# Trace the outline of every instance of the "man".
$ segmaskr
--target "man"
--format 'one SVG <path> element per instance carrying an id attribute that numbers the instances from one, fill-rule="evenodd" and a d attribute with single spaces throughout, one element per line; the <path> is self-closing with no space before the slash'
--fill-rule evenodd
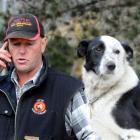
<path id="1" fill-rule="evenodd" d="M 38 21 L 37 17 L 31 14 L 21 14 L 12 17 L 9 21 L 5 39 L 4 38 L 5 43 L 3 45 L 0 50 L 0 69 L 2 70 L 7 67 L 7 63 L 11 63 L 13 66 L 7 76 L 1 76 L 0 81 L 0 140 L 67 140 L 95 140 L 95 135 L 88 123 L 86 111 L 87 109 L 86 99 L 83 92 L 83 87 L 81 83 L 76 79 L 57 72 L 49 67 L 47 62 L 43 55 L 47 42 L 44 32 L 43 27 L 39 21 Z"/>

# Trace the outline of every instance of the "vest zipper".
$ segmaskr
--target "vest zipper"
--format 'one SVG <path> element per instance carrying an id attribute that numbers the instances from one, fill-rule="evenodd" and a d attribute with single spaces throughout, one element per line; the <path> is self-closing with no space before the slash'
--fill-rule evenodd
<path id="1" fill-rule="evenodd" d="M 17 132 L 16 126 L 17 122 L 16 124 L 17 120 L 16 122 L 17 118 L 17 114 L 19 103 L 20 100 L 22 96 L 21 96 L 18 102 L 17 103 L 15 114 L 15 131 L 14 140 L 16 140 L 17 135 L 16 130 Z M 23 95 L 23 94 L 22 93 L 22 95 Z"/>
<path id="2" fill-rule="evenodd" d="M 28 90 L 23 93 L 19 99 L 19 101 L 17 103 L 15 114 L 15 131 L 14 140 L 17 140 L 17 130 L 16 132 L 17 128 L 16 126 L 17 124 L 17 118 L 18 110 L 21 98 L 23 98 L 23 95 L 26 95 L 24 94 L 30 90 L 34 89 L 36 86 L 34 86 L 32 87 Z"/>
<path id="3" fill-rule="evenodd" d="M 1 92 L 4 93 L 4 94 L 8 100 L 8 102 L 9 102 L 11 106 L 13 111 L 14 111 L 15 115 L 15 129 L 14 127 L 15 131 L 14 134 L 15 132 L 14 139 L 14 140 L 18 139 L 16 138 L 17 136 L 16 129 L 17 131 L 16 126 L 17 122 L 16 124 L 17 116 L 17 115 L 20 99 L 21 101 L 21 97 L 23 97 L 24 94 L 30 90 L 35 88 L 36 87 L 38 86 L 33 86 L 33 87 L 26 91 L 22 94 L 17 104 L 16 111 L 14 108 L 7 94 L 6 95 L 6 91 L 5 93 L 4 91 L 0 89 Z"/>
<path id="4" fill-rule="evenodd" d="M 14 108 L 7 94 L 6 95 L 6 91 L 5 93 L 4 91 L 0 89 L 1 92 L 4 93 L 4 94 L 8 100 L 8 102 L 9 102 L 11 106 L 13 111 L 14 111 L 15 115 L 15 126 L 14 127 L 15 131 L 14 134 L 15 132 L 14 139 L 15 140 L 16 140 L 16 121 L 18 108 L 19 104 L 18 106 L 19 102 L 17 104 L 16 111 Z M 21 97 L 23 97 L 21 96 L 19 100 L 20 102 Z M 25 93 L 21 94 L 23 95 Z"/>
<path id="5" fill-rule="evenodd" d="M 21 97 L 22 97 L 24 93 L 27 93 L 25 92 L 23 93 L 19 100 L 17 104 L 16 111 L 14 108 L 7 94 L 6 95 L 6 91 L 5 93 L 4 91 L 0 89 L 1 92 L 4 93 L 4 94 L 8 100 L 8 102 L 9 102 L 11 106 L 13 111 L 14 111 L 15 115 L 15 128 L 14 126 L 15 131 L 14 134 L 15 132 L 14 139 L 15 140 L 16 140 L 17 135 L 16 137 L 17 134 L 16 131 L 16 125 L 17 123 L 16 122 L 17 114 L 19 103 L 21 99 Z M 35 86 L 31 88 L 32 90 Z M 30 90 L 29 88 L 28 92 Z"/>

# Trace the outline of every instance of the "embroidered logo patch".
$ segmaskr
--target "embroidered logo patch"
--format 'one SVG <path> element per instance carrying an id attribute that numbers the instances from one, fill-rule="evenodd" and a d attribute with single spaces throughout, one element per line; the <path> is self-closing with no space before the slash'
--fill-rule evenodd
<path id="1" fill-rule="evenodd" d="M 11 27 L 16 26 L 16 27 L 25 26 L 32 26 L 32 23 L 29 19 L 23 18 L 19 19 L 15 19 L 13 23 L 10 25 Z"/>
<path id="2" fill-rule="evenodd" d="M 34 113 L 38 114 L 42 114 L 46 113 L 46 105 L 44 101 L 45 100 L 39 99 L 34 103 L 32 110 Z"/>

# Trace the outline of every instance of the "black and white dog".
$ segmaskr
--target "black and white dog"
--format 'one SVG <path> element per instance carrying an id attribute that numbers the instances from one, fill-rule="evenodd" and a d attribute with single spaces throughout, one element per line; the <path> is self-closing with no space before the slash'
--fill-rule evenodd
<path id="1" fill-rule="evenodd" d="M 84 66 L 82 70 L 82 78 L 85 85 L 85 92 L 89 100 L 90 107 L 91 111 L 91 121 L 93 128 L 101 138 L 101 140 L 140 140 L 140 88 L 139 81 L 138 77 L 133 69 L 129 64 L 128 60 L 133 57 L 133 50 L 126 44 L 122 43 L 113 37 L 104 35 L 94 39 L 95 40 L 84 40 L 80 42 L 77 51 L 79 57 L 85 57 L 85 62 Z"/>

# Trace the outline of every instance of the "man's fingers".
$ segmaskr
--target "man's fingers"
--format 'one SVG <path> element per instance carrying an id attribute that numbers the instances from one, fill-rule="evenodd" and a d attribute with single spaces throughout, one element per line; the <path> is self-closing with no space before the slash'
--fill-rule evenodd
<path id="1" fill-rule="evenodd" d="M 6 56 L 10 58 L 11 56 L 11 54 L 6 50 L 0 49 L 0 54 L 6 55 Z"/>
<path id="2" fill-rule="evenodd" d="M 3 50 L 5 50 L 8 46 L 8 41 L 5 41 L 2 47 L 0 48 Z"/>
<path id="3" fill-rule="evenodd" d="M 5 62 L 6 61 L 7 62 L 11 62 L 11 57 L 10 57 L 3 53 L 0 53 L 0 60 L 3 60 Z"/>
<path id="4" fill-rule="evenodd" d="M 8 42 L 7 41 L 5 42 L 4 43 L 0 49 L 0 71 L 4 69 L 5 67 L 6 69 L 6 63 L 10 63 L 12 60 L 11 59 L 11 55 L 8 51 L 7 49 L 8 45 Z"/>
<path id="5" fill-rule="evenodd" d="M 4 42 L 4 43 L 0 49 L 0 59 L 4 61 L 11 62 L 11 55 L 7 50 L 6 48 L 8 47 L 8 41 Z"/>

